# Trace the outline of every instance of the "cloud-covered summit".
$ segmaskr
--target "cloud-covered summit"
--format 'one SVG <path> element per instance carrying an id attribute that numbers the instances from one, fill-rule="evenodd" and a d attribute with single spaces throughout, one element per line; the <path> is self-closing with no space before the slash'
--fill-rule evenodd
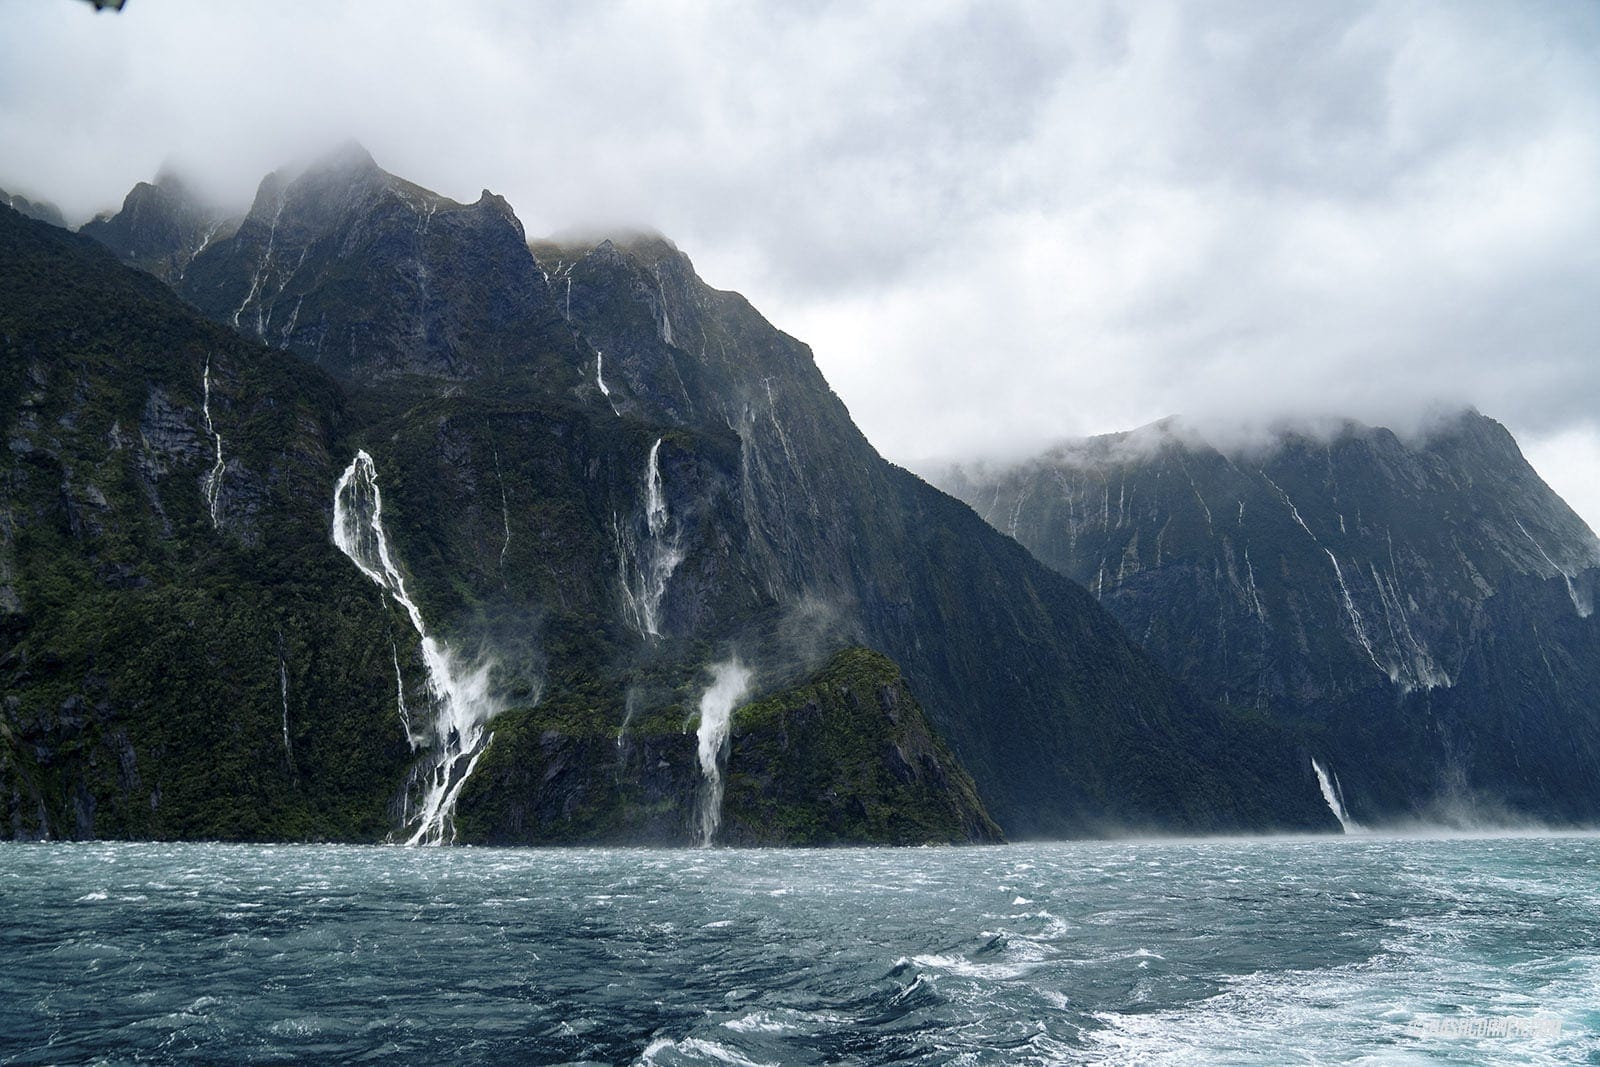
<path id="1" fill-rule="evenodd" d="M 1594 520 L 1600 503 L 1575 498 L 1600 480 L 1600 196 L 1600 9 L 1591 4 L 929 3 L 826 4 L 801 8 L 595 4 L 212 5 L 174 0 L 97 18 L 88 4 L 7 5 L 0 19 L 0 186 L 51 199 L 80 222 L 171 161 L 207 194 L 242 206 L 263 173 L 351 135 L 392 171 L 463 201 L 485 186 L 503 191 L 531 233 L 640 224 L 672 236 L 716 284 L 742 290 L 783 328 L 804 339 L 873 442 L 899 460 L 1030 450 L 1065 436 L 1124 429 L 1173 412 L 1210 420 L 1336 415 L 1392 424 L 1428 405 L 1474 405 L 1512 426 L 1551 478 Z"/>

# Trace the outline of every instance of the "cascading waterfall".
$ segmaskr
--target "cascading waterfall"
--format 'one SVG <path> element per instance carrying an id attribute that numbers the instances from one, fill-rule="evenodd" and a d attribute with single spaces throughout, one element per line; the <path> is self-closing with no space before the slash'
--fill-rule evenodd
<path id="1" fill-rule="evenodd" d="M 672 524 L 665 497 L 659 458 L 662 440 L 658 437 L 649 452 L 644 479 L 645 537 L 641 539 L 618 523 L 616 528 L 624 591 L 630 619 L 641 636 L 652 638 L 660 637 L 661 608 L 670 578 L 685 556 L 676 530 L 670 529 Z"/>
<path id="2" fill-rule="evenodd" d="M 1344 833 L 1348 834 L 1358 832 L 1362 829 L 1349 815 L 1336 776 L 1332 778 L 1319 761 L 1313 758 L 1311 764 L 1318 781 L 1322 795 L 1329 809 L 1339 822 Z"/>
<path id="3" fill-rule="evenodd" d="M 203 373 L 203 415 L 206 432 L 213 438 L 215 454 L 214 464 L 203 480 L 202 487 L 214 529 L 220 529 L 220 494 L 225 466 L 222 437 L 215 429 L 209 406 L 210 388 L 209 355 Z"/>
<path id="4" fill-rule="evenodd" d="M 699 702 L 700 717 L 697 732 L 698 760 L 705 786 L 700 797 L 698 820 L 702 847 L 710 847 L 721 822 L 724 782 L 720 760 L 730 732 L 732 711 L 749 688 L 753 675 L 735 656 L 711 666 L 712 681 Z"/>
<path id="5" fill-rule="evenodd" d="M 334 505 L 333 539 L 336 546 L 405 611 L 418 634 L 427 675 L 430 702 L 435 713 L 430 737 L 425 738 L 432 750 L 432 765 L 424 773 L 424 796 L 408 844 L 443 844 L 454 839 L 453 811 L 461 789 L 492 739 L 485 726 L 498 708 L 489 691 L 489 664 L 467 670 L 457 663 L 449 648 L 427 634 L 420 610 L 406 590 L 402 575 L 394 562 L 381 519 L 382 506 L 375 466 L 368 453 L 359 451 L 336 485 Z M 411 732 L 396 652 L 396 667 L 402 721 L 415 748 L 420 740 Z"/>

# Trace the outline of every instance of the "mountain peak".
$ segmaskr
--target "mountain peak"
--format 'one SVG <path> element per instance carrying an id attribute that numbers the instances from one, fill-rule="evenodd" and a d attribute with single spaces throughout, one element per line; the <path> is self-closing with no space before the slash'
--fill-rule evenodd
<path id="1" fill-rule="evenodd" d="M 372 155 L 363 145 L 354 139 L 347 139 L 317 159 L 307 168 L 307 172 L 346 174 L 381 172 Z"/>
<path id="2" fill-rule="evenodd" d="M 65 229 L 66 223 L 59 209 L 52 203 L 40 200 L 35 200 L 0 189 L 0 203 L 11 208 L 26 217 L 45 222 Z"/>

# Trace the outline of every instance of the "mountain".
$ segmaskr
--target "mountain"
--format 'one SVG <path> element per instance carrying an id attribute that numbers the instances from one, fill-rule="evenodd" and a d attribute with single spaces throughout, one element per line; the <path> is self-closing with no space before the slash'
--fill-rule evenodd
<path id="1" fill-rule="evenodd" d="M 1284 430 L 1268 441 L 1223 450 L 1174 419 L 1129 433 L 1067 443 L 1014 468 L 956 470 L 940 480 L 1049 566 L 1087 585 L 1156 659 L 1214 700 L 1263 709 L 1301 734 L 1318 760 L 1336 776 L 1357 820 L 1537 818 L 1566 823 L 1600 819 L 1600 625 L 1592 612 L 1600 583 L 1600 541 L 1537 475 L 1502 425 L 1470 410 L 1409 436 L 1351 421 L 1317 432 Z"/>
<path id="2" fill-rule="evenodd" d="M 123 263 L 142 269 L 173 285 L 181 281 L 192 259 L 219 237 L 229 236 L 240 222 L 203 203 L 178 177 L 163 173 L 152 183 L 140 182 L 126 195 L 120 212 L 93 218 L 78 231 L 108 247 Z"/>
<path id="3" fill-rule="evenodd" d="M 808 708 L 884 751 L 848 708 L 818 697 L 818 679 L 843 649 L 874 649 L 895 710 L 916 702 L 931 729 L 902 752 L 951 754 L 917 776 L 958 798 L 969 773 L 981 806 L 955 804 L 966 832 L 981 835 L 989 817 L 1010 837 L 1150 829 L 1186 831 L 1332 827 L 1302 745 L 1261 713 L 1204 701 L 1157 666 L 1081 587 L 1044 567 L 957 501 L 882 459 L 863 438 L 801 344 L 770 325 L 742 297 L 705 286 L 685 255 L 659 236 L 528 243 L 511 209 L 491 193 L 462 206 L 384 172 L 353 145 L 297 175 L 270 175 L 240 228 L 198 252 L 175 287 L 217 323 L 287 351 L 274 357 L 336 382 L 339 416 L 326 465 L 311 471 L 303 507 L 318 507 L 370 603 L 387 605 L 405 721 L 398 738 L 415 748 L 396 786 L 395 832 L 428 840 L 700 840 L 708 766 L 729 769 L 724 840 L 837 839 L 843 831 L 917 835 L 877 819 L 832 821 L 816 812 L 742 816 L 737 783 L 756 779 L 797 797 L 786 767 L 737 770 L 741 752 L 771 753 L 740 705 Z M 723 708 L 711 699 L 736 672 L 744 680 Z M 904 781 L 856 777 L 890 796 Z M 794 752 L 829 752 L 814 736 Z"/>
<path id="4" fill-rule="evenodd" d="M 0 189 L 0 205 L 10 208 L 27 218 L 34 219 L 64 229 L 66 224 L 61 212 L 52 202 L 36 201 Z"/>
<path id="5" fill-rule="evenodd" d="M 344 380 L 365 386 L 412 377 L 489 385 L 502 394 L 541 376 L 570 385 L 577 357 L 517 218 L 505 200 L 487 191 L 471 206 L 457 203 L 380 170 L 362 147 L 350 143 L 299 175 L 271 174 L 263 181 L 251 209 L 234 234 L 201 252 L 176 287 L 204 313 L 257 339 L 295 353 Z"/>
<path id="6" fill-rule="evenodd" d="M 91 837 L 377 840 L 389 831 L 391 805 L 412 759 L 395 715 L 396 663 L 410 663 L 417 646 L 328 540 L 325 509 L 343 400 L 333 382 L 293 357 L 258 347 L 203 319 L 155 279 L 127 269 L 92 241 L 0 209 L 0 413 L 7 441 L 0 530 L 0 831 L 8 837 Z"/>

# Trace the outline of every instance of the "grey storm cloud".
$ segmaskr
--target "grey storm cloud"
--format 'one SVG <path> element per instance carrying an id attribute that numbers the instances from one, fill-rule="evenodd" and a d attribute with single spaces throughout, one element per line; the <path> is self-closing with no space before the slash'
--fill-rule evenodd
<path id="1" fill-rule="evenodd" d="M 1173 413 L 1223 426 L 1338 415 L 1411 426 L 1441 407 L 1470 403 L 1508 423 L 1544 473 L 1593 523 L 1600 519 L 1600 5 L 1562 2 L 872 3 L 229 3 L 133 0 L 116 16 L 72 0 L 0 6 L 0 187 L 53 201 L 80 221 L 169 164 L 220 199 L 242 205 L 263 173 L 353 135 L 389 169 L 462 200 L 486 186 L 507 196 L 532 234 L 599 225 L 646 225 L 672 236 L 713 284 L 741 290 L 779 326 L 811 343 L 825 373 L 879 449 L 901 462 L 1021 454 L 1063 437 L 1122 429 Z"/>

